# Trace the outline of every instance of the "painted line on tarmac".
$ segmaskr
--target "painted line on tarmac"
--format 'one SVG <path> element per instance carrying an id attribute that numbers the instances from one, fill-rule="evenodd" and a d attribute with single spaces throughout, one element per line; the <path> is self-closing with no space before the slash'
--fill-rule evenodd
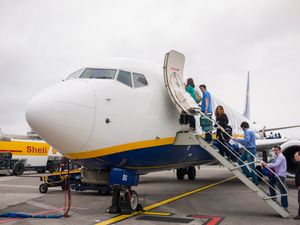
<path id="1" fill-rule="evenodd" d="M 156 212 L 150 211 L 152 212 L 147 211 L 142 213 L 144 215 L 149 215 L 164 216 L 170 216 L 174 213 L 166 212 Z"/>
<path id="2" fill-rule="evenodd" d="M 233 176 L 224 180 L 208 185 L 204 187 L 199 188 L 185 193 L 178 195 L 168 199 L 163 200 L 148 206 L 144 207 L 144 211 L 146 211 L 146 212 L 159 207 L 166 204 L 176 201 L 196 193 L 200 192 L 218 185 L 234 179 L 237 177 Z M 127 215 L 120 215 L 107 220 L 101 222 L 94 225 L 108 225 L 122 221 L 129 218 L 133 217 L 137 215 L 141 215 L 144 213 L 142 212 L 134 212 L 134 213 Z"/>
<path id="3" fill-rule="evenodd" d="M 190 223 L 195 220 L 193 218 L 189 218 L 171 217 L 153 216 L 152 216 L 143 215 L 135 219 L 137 220 L 146 221 L 150 221 L 154 223 L 157 222 L 164 222 L 173 223 L 186 224 Z"/>

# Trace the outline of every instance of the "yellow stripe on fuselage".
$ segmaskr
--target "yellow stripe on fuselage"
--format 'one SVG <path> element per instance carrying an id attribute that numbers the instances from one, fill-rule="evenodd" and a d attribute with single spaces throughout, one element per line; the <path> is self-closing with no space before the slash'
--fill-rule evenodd
<path id="1" fill-rule="evenodd" d="M 82 152 L 72 153 L 64 153 L 64 157 L 65 156 L 71 159 L 81 159 L 94 158 L 109 155 L 123 152 L 128 151 L 135 150 L 139 149 L 165 145 L 172 144 L 174 143 L 175 137 L 169 137 L 167 138 L 163 138 L 151 140 L 142 141 L 123 144 L 105 148 L 95 150 L 91 150 Z M 237 137 L 243 137 L 243 135 L 235 134 L 232 136 Z M 213 135 L 213 139 L 216 139 L 216 135 L 214 133 Z M 200 135 L 204 138 L 204 134 Z"/>
<path id="2" fill-rule="evenodd" d="M 94 158 L 122 152 L 139 149 L 165 145 L 172 144 L 174 143 L 175 137 L 167 137 L 169 138 L 164 138 L 151 140 L 135 142 L 124 144 L 114 146 L 100 149 L 74 153 L 66 153 L 63 155 L 71 159 L 81 159 Z M 243 137 L 243 135 L 241 135 L 235 134 L 234 137 Z M 215 139 L 215 133 L 212 138 Z M 202 136 L 204 137 L 204 133 Z"/>
<path id="3" fill-rule="evenodd" d="M 165 145 L 172 144 L 174 143 L 175 138 L 173 137 L 168 137 L 170 138 L 165 138 L 150 140 L 138 142 L 134 142 L 110 147 L 101 149 L 82 152 L 74 153 L 65 153 L 64 155 L 69 158 L 74 159 L 78 159 L 93 158 L 108 155 L 137 149 L 146 148 Z"/>

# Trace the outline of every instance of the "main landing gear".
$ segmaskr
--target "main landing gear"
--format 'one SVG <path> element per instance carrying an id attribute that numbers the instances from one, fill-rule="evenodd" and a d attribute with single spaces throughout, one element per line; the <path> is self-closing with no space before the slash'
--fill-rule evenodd
<path id="1" fill-rule="evenodd" d="M 112 204 L 108 210 L 108 213 L 115 214 L 119 213 L 124 214 L 130 214 L 136 211 L 143 211 L 143 207 L 138 203 L 138 195 L 135 191 L 131 190 L 131 186 L 137 186 L 139 181 L 139 175 L 134 171 L 124 169 L 114 168 L 110 171 L 109 180 L 111 185 L 113 185 L 113 191 Z"/>
<path id="2" fill-rule="evenodd" d="M 112 204 L 108 210 L 108 213 L 113 214 L 120 214 L 118 213 L 125 214 L 130 214 L 136 211 L 143 211 L 143 209 L 142 205 L 138 203 L 138 196 L 137 192 L 136 192 L 129 187 L 121 186 L 118 185 L 114 186 L 113 191 Z"/>
<path id="3" fill-rule="evenodd" d="M 178 180 L 183 180 L 186 174 L 187 176 L 188 174 L 188 179 L 191 180 L 195 180 L 196 178 L 196 171 L 195 167 L 187 167 L 185 168 L 180 168 L 176 170 L 176 175 Z"/>

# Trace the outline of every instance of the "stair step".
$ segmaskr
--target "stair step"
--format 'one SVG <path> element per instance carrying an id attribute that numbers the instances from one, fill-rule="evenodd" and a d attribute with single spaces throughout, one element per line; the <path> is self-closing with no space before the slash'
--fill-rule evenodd
<path id="1" fill-rule="evenodd" d="M 200 146 L 210 153 L 213 157 L 217 159 L 220 163 L 230 171 L 247 186 L 254 192 L 271 207 L 280 215 L 284 218 L 288 218 L 289 217 L 289 213 L 283 208 L 281 206 L 278 202 L 274 201 L 270 198 L 269 198 L 268 194 L 261 186 L 257 186 L 248 178 L 244 175 L 240 169 L 240 166 L 236 166 L 231 162 L 222 156 L 219 152 L 217 147 L 212 144 L 207 143 L 202 137 L 196 134 L 189 134 L 196 138 Z M 179 133 L 176 135 L 180 135 Z M 188 137 L 183 137 L 186 138 Z"/>

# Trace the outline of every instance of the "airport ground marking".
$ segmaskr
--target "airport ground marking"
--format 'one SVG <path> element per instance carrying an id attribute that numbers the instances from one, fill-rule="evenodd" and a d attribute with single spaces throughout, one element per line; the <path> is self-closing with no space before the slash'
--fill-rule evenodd
<path id="1" fill-rule="evenodd" d="M 148 211 L 146 211 L 141 214 L 145 215 L 149 215 L 162 216 L 171 216 L 172 214 L 173 213 L 167 212 L 156 212 L 150 211 L 152 212 Z"/>
<path id="2" fill-rule="evenodd" d="M 192 216 L 188 216 L 195 219 L 207 219 L 209 220 L 202 225 L 217 225 L 221 223 L 225 218 L 220 216 L 215 216 L 199 215 L 194 215 Z"/>
<path id="3" fill-rule="evenodd" d="M 236 176 L 234 176 L 224 180 L 193 190 L 176 196 L 172 197 L 168 199 L 163 200 L 148 206 L 144 207 L 144 212 L 135 212 L 131 214 L 127 215 L 122 215 L 116 216 L 107 220 L 101 222 L 94 225 L 108 225 L 116 223 L 122 221 L 126 219 L 131 218 L 137 215 L 141 215 L 145 212 L 147 212 L 154 209 L 166 204 L 179 200 L 183 198 L 191 195 L 205 190 L 213 187 L 226 182 L 232 180 L 236 178 Z"/>
<path id="4" fill-rule="evenodd" d="M 188 224 L 195 220 L 193 219 L 195 218 L 189 218 L 175 217 L 157 216 L 153 216 L 143 215 L 136 218 L 136 220 L 143 221 L 151 221 L 154 225 L 157 222 L 173 223 L 182 224 Z"/>

